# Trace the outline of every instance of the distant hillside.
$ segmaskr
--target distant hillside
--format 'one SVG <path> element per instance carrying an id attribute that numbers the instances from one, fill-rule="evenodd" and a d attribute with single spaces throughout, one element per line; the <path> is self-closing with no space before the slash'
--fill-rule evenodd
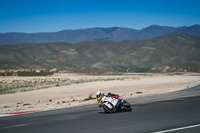
<path id="1" fill-rule="evenodd" d="M 8 33 L 0 33 L 0 45 L 12 44 L 23 43 L 37 43 L 56 42 L 61 42 L 76 43 L 84 41 L 106 41 L 106 40 L 119 42 L 125 40 L 141 40 L 150 39 L 156 37 L 173 33 L 180 32 L 192 35 L 200 36 L 200 25 L 195 25 L 187 27 L 186 26 L 182 27 L 174 28 L 176 27 L 162 26 L 154 25 L 138 30 L 127 28 L 114 27 L 108 28 L 94 28 L 75 30 L 65 30 L 57 32 L 52 32 L 32 33 L 14 33 L 16 32 Z"/>
<path id="2" fill-rule="evenodd" d="M 99 70 L 114 71 L 118 71 L 123 72 L 128 71 L 132 72 L 137 71 L 148 71 L 152 68 L 157 68 L 162 66 L 173 65 L 177 65 L 187 63 L 200 63 L 200 36 L 193 36 L 182 33 L 175 33 L 147 40 L 127 41 L 115 42 L 109 41 L 87 42 L 82 42 L 74 44 L 66 43 L 41 43 L 39 44 L 29 43 L 10 45 L 6 45 L 0 46 L 0 68 L 54 68 L 54 67 L 72 71 L 84 71 L 92 68 L 94 71 Z"/>

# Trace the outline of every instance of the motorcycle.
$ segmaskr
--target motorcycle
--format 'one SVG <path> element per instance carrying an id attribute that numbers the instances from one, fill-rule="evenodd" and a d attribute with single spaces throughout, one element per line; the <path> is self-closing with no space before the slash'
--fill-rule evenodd
<path id="1" fill-rule="evenodd" d="M 132 110 L 132 106 L 125 100 L 120 99 L 116 98 L 109 97 L 105 96 L 100 96 L 102 97 L 99 97 L 97 101 L 98 101 L 99 107 L 103 107 L 105 113 L 112 113 L 124 111 L 130 111 Z"/>

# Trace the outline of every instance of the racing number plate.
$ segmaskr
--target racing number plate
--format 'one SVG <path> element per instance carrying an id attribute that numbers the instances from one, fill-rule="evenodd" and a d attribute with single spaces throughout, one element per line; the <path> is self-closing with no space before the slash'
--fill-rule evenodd
<path id="1" fill-rule="evenodd" d="M 98 99 L 98 104 L 101 102 L 104 97 L 104 96 L 100 97 Z"/>

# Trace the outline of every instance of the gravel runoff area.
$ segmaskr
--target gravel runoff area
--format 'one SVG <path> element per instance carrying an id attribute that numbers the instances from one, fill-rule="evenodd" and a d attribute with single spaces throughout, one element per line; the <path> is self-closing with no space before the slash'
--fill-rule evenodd
<path id="1" fill-rule="evenodd" d="M 180 73 L 168 74 L 150 74 L 152 73 L 144 74 L 143 73 L 137 74 L 105 75 L 96 76 L 90 75 L 79 74 L 61 73 L 57 73 L 52 76 L 42 77 L 0 77 L 0 83 L 1 87 L 0 90 L 7 87 L 5 92 L 0 95 L 0 114 L 28 111 L 39 111 L 56 109 L 69 107 L 82 105 L 87 104 L 96 103 L 95 95 L 96 91 L 100 90 L 106 93 L 110 92 L 119 94 L 121 98 L 125 98 L 136 97 L 143 95 L 148 95 L 157 94 L 175 91 L 181 90 L 196 85 L 200 83 L 200 74 L 196 73 L 186 73 L 178 74 Z M 10 88 L 13 91 L 9 91 Z M 6 91 L 10 93 L 8 95 Z"/>

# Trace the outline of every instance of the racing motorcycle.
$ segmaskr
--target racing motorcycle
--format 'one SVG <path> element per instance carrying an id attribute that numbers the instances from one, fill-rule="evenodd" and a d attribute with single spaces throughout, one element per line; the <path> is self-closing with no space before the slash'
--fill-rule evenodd
<path id="1" fill-rule="evenodd" d="M 132 106 L 125 100 L 124 99 L 122 100 L 123 99 L 114 98 L 107 96 L 103 96 L 99 97 L 97 101 L 98 101 L 99 107 L 103 107 L 105 113 L 112 113 L 124 111 L 130 111 L 132 110 Z"/>

